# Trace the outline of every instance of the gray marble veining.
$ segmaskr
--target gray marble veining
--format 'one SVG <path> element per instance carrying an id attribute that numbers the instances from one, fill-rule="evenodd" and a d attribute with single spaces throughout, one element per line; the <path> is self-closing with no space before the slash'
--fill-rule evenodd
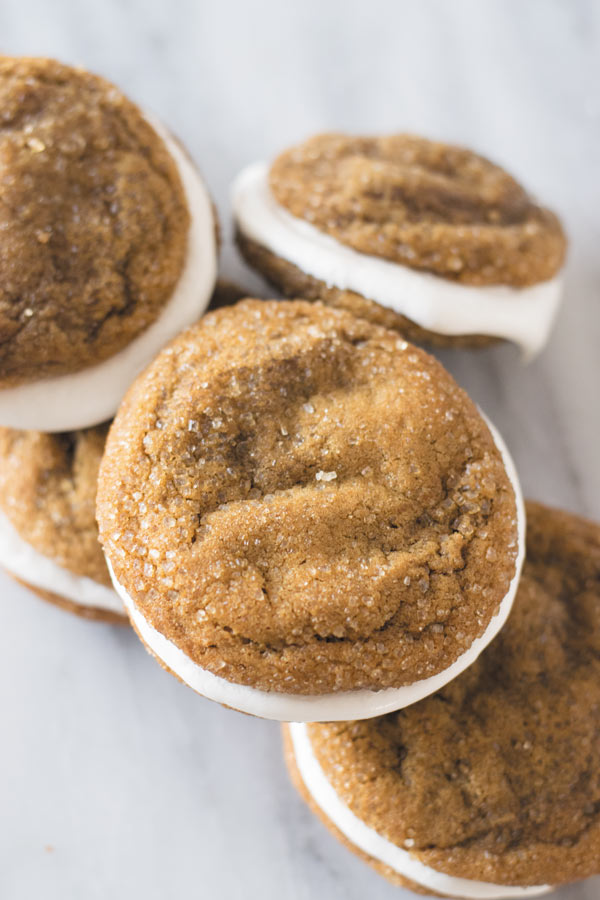
<path id="1" fill-rule="evenodd" d="M 591 0 L 469 0 L 408 2 L 339 0 L 194 2 L 190 0 L 78 0 L 0 2 L 0 35 L 3 53 L 52 55 L 106 74 L 181 136 L 201 166 L 217 202 L 224 230 L 223 272 L 252 286 L 256 284 L 231 247 L 227 186 L 244 163 L 264 157 L 318 129 L 369 131 L 411 130 L 471 145 L 506 165 L 564 217 L 571 238 L 566 297 L 550 346 L 533 365 L 522 367 L 515 349 L 505 346 L 481 353 L 445 352 L 442 359 L 501 429 L 514 455 L 526 494 L 600 519 L 600 383 L 600 196 L 598 158 L 600 143 L 600 4 Z M 277 726 L 233 713 L 196 697 L 155 665 L 129 631 L 80 621 L 45 605 L 0 575 L 0 605 L 5 622 L 0 660 L 0 897 L 4 900 L 80 900 L 128 897 L 161 900 L 168 897 L 262 898 L 266 900 L 383 900 L 410 896 L 386 883 L 334 841 L 305 808 L 289 784 L 282 763 Z M 600 895 L 600 880 L 559 891 L 559 900 L 592 900 Z"/>

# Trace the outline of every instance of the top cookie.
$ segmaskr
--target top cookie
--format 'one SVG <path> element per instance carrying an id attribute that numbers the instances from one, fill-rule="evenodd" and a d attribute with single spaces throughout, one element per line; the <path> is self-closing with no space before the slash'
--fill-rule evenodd
<path id="1" fill-rule="evenodd" d="M 99 479 L 98 512 L 101 539 L 116 577 L 143 617 L 198 665 L 228 681 L 289 695 L 403 686 L 439 672 L 455 661 L 488 626 L 507 591 L 516 566 L 517 536 L 515 497 L 499 451 L 475 406 L 436 360 L 388 331 L 321 304 L 249 300 L 210 314 L 170 344 L 130 389 L 111 429 Z"/>
<path id="2" fill-rule="evenodd" d="M 554 277 L 564 261 L 566 241 L 558 219 L 551 211 L 537 205 L 511 176 L 493 163 L 469 150 L 408 135 L 380 137 L 359 137 L 324 133 L 282 153 L 271 166 L 268 182 L 277 201 L 296 217 L 300 217 L 353 249 L 465 284 L 527 286 Z"/>
<path id="3" fill-rule="evenodd" d="M 109 83 L 85 71 L 42 59 L 0 58 L 0 158 L 2 202 L 0 206 L 0 388 L 80 370 L 114 355 L 155 320 L 172 293 L 184 266 L 190 217 L 177 167 L 162 140 L 134 104 Z"/>
<path id="4" fill-rule="evenodd" d="M 527 557 L 511 618 L 497 639 L 468 670 L 436 694 L 400 712 L 369 721 L 307 726 L 312 748 L 322 768 L 341 799 L 361 821 L 432 869 L 449 875 L 503 885 L 556 885 L 600 873 L 600 536 L 600 526 L 566 513 L 528 502 Z"/>

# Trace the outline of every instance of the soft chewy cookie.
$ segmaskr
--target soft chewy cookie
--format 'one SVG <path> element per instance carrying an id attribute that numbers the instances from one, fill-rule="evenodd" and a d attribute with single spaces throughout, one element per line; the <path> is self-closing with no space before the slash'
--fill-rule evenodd
<path id="1" fill-rule="evenodd" d="M 200 176 L 181 146 L 157 122 L 151 121 L 114 86 L 89 72 L 44 59 L 0 57 L 0 168 L 2 172 L 0 215 L 0 424 L 20 428 L 60 431 L 93 425 L 110 418 L 135 375 L 174 334 L 197 319 L 208 304 L 216 273 L 216 223 L 210 200 Z"/>
<path id="2" fill-rule="evenodd" d="M 555 886 L 600 873 L 600 525 L 531 502 L 527 504 L 527 556 L 513 610 L 504 630 L 467 671 L 435 694 L 405 710 L 367 721 L 290 726 L 286 733 L 287 760 L 295 783 L 312 808 L 340 839 L 392 881 L 426 893 L 465 898 L 512 898 L 537 896 Z"/>
<path id="3" fill-rule="evenodd" d="M 125 624 L 127 620 L 122 603 L 113 589 L 99 541 L 95 515 L 95 504 L 98 471 L 108 429 L 108 424 L 79 432 L 54 434 L 0 428 L 0 563 L 5 570 L 45 599 L 84 617 Z"/>
<path id="4" fill-rule="evenodd" d="M 258 163 L 245 169 L 234 182 L 232 199 L 240 248 L 247 261 L 287 295 L 318 299 L 403 333 L 408 339 L 440 345 L 484 345 L 500 338 L 515 341 L 530 355 L 540 350 L 547 338 L 560 299 L 560 270 L 564 261 L 566 240 L 556 215 L 536 204 L 512 177 L 496 165 L 469 150 L 408 135 L 367 138 L 324 133 L 282 153 L 270 167 Z"/>
<path id="5" fill-rule="evenodd" d="M 400 707 L 436 689 L 471 662 L 503 623 L 512 602 L 521 556 L 514 473 L 507 474 L 502 448 L 470 400 L 439 363 L 392 332 L 320 304 L 250 300 L 209 314 L 167 347 L 128 392 L 111 429 L 99 479 L 98 514 L 101 538 L 118 590 L 141 637 L 158 659 L 197 691 L 230 706 L 271 718 L 302 720 L 361 717 Z"/>

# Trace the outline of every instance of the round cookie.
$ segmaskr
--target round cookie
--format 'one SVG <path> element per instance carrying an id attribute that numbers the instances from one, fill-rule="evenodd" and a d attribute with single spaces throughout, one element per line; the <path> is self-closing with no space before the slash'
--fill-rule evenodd
<path id="1" fill-rule="evenodd" d="M 232 197 L 239 247 L 248 262 L 288 296 L 317 299 L 402 333 L 407 339 L 439 345 L 483 346 L 501 339 L 515 341 L 530 356 L 539 351 L 546 341 L 559 304 L 566 239 L 556 215 L 536 204 L 513 178 L 496 165 L 468 150 L 407 135 L 368 138 L 324 133 L 282 153 L 270 167 L 258 163 L 245 169 L 234 182 Z"/>
<path id="2" fill-rule="evenodd" d="M 114 590 L 98 538 L 95 510 L 98 471 L 108 430 L 108 424 L 82 431 L 60 434 L 49 434 L 0 428 L 0 564 L 7 572 L 44 599 L 86 618 L 122 624 L 128 623 L 122 603 Z"/>
<path id="3" fill-rule="evenodd" d="M 536 896 L 562 884 L 600 873 L 600 526 L 567 513 L 528 502 L 527 556 L 513 610 L 504 630 L 469 669 L 437 693 L 404 710 L 365 722 L 290 725 L 285 734 L 286 757 L 294 782 L 319 817 L 349 847 L 397 884 L 450 897 L 499 898 Z"/>
<path id="4" fill-rule="evenodd" d="M 165 665 L 198 692 L 234 708 L 269 718 L 296 720 L 361 718 L 401 707 L 433 691 L 467 667 L 506 620 L 514 595 L 523 552 L 517 479 L 498 434 L 493 435 L 470 400 L 438 362 L 394 333 L 318 303 L 249 300 L 211 313 L 169 345 L 129 390 L 111 429 L 99 477 L 98 516 L 101 538 L 118 590 L 143 641 Z"/>
<path id="5" fill-rule="evenodd" d="M 0 57 L 0 159 L 3 203 L 0 208 L 0 425 L 60 432 L 98 424 L 112 416 L 131 381 L 171 337 L 198 318 L 208 304 L 216 276 L 217 239 L 215 213 L 201 177 L 181 145 L 158 123 L 150 120 L 115 87 L 96 75 L 46 59 Z"/>

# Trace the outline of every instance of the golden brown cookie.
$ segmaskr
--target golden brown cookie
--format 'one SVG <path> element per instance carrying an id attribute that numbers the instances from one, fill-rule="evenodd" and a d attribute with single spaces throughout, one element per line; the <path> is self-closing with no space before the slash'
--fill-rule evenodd
<path id="1" fill-rule="evenodd" d="M 56 381 L 86 373 L 121 359 L 124 371 L 115 388 L 113 371 L 103 369 L 99 384 L 114 395 L 110 416 L 131 379 L 175 332 L 194 321 L 207 305 L 213 285 L 216 262 L 215 220 L 208 195 L 195 168 L 178 143 L 157 122 L 152 122 L 114 86 L 98 76 L 46 59 L 0 57 L 0 159 L 3 203 L 0 207 L 0 423 L 7 425 L 57 430 L 91 424 L 82 409 L 82 422 L 52 425 L 34 422 L 34 411 L 18 410 L 20 400 L 33 406 L 33 390 L 42 383 L 54 388 Z M 96 401 L 87 382 L 88 406 Z"/>
<path id="2" fill-rule="evenodd" d="M 95 502 L 98 472 L 108 429 L 108 424 L 83 431 L 56 435 L 0 428 L 0 562 L 7 571 L 42 597 L 84 617 L 126 623 L 127 618 L 114 591 L 99 542 L 95 514 Z"/>
<path id="3" fill-rule="evenodd" d="M 410 877 L 423 888 L 451 896 L 479 897 L 477 881 L 506 887 L 493 896 L 519 896 L 518 888 L 557 885 L 600 874 L 600 641 L 600 526 L 564 512 L 528 502 L 527 557 L 513 611 L 504 630 L 469 669 L 437 693 L 406 709 L 367 721 L 290 726 L 286 739 L 287 757 L 294 781 L 328 826 L 364 858 L 398 883 Z M 466 886 L 446 879 L 468 879 Z"/>
<path id="4" fill-rule="evenodd" d="M 195 689 L 232 706 L 284 719 L 291 708 L 309 710 L 309 700 L 338 703 L 341 694 L 354 710 L 383 701 L 382 688 L 396 709 L 405 687 L 422 686 L 432 676 L 451 677 L 449 668 L 489 638 L 504 615 L 519 552 L 515 494 L 498 446 L 474 405 L 437 361 L 391 332 L 319 304 L 250 300 L 212 312 L 168 346 L 129 391 L 110 431 L 99 480 L 98 512 L 101 540 L 135 625 L 154 653 Z"/>
<path id="5" fill-rule="evenodd" d="M 3 172 L 2 237 L 2 285 L 0 295 L 0 382 L 2 386 L 77 370 L 113 355 L 153 321 L 171 293 L 185 264 L 189 214 L 179 173 L 162 140 L 134 105 L 109 83 L 83 70 L 66 67 L 52 60 L 1 58 L 0 63 L 0 105 L 3 111 L 0 139 Z"/>
<path id="6" fill-rule="evenodd" d="M 538 350 L 546 337 L 560 294 L 555 278 L 564 261 L 566 240 L 556 215 L 536 204 L 513 178 L 501 168 L 469 150 L 408 135 L 367 138 L 324 133 L 282 153 L 270 167 L 252 165 L 238 177 L 232 194 L 239 246 L 248 261 L 287 295 L 321 300 L 397 330 L 412 339 L 438 344 L 484 345 L 500 338 L 514 339 L 530 352 Z"/>

